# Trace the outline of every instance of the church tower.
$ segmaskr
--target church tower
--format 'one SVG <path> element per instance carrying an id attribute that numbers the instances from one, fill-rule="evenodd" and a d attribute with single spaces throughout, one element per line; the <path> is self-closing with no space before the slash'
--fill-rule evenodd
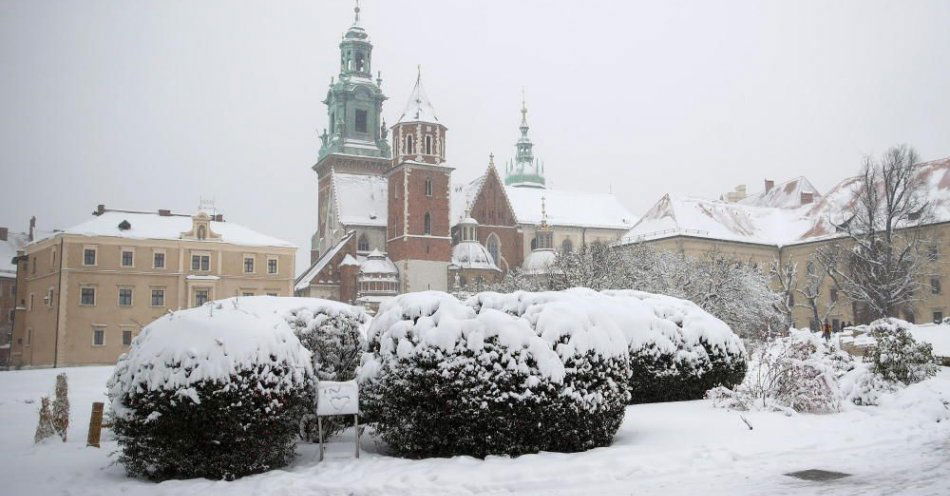
<path id="1" fill-rule="evenodd" d="M 381 116 L 383 103 L 386 99 L 380 87 L 382 82 L 380 71 L 373 77 L 372 52 L 373 46 L 360 22 L 360 9 L 357 3 L 353 23 L 344 34 L 339 44 L 340 54 L 339 75 L 331 80 L 327 95 L 323 102 L 327 107 L 328 125 L 320 135 L 320 147 L 316 164 L 311 167 L 317 173 L 318 187 L 317 230 L 311 240 L 311 263 L 339 242 L 346 234 L 346 227 L 339 225 L 334 208 L 333 174 L 367 175 L 381 177 L 390 167 L 391 152 L 387 136 L 388 130 Z"/>
<path id="2" fill-rule="evenodd" d="M 445 164 L 445 140 L 447 128 L 440 123 L 422 85 L 420 71 L 404 111 L 392 129 L 393 134 L 394 156 L 388 174 L 388 217 L 387 252 L 401 273 L 401 292 L 432 290 L 447 290 L 447 271 L 451 256 L 450 213 L 449 200 L 452 168 Z"/>
<path id="3" fill-rule="evenodd" d="M 545 188 L 545 180 L 543 176 L 543 164 L 533 156 L 533 144 L 528 136 L 529 127 L 526 118 L 527 110 L 523 93 L 521 113 L 522 119 L 520 128 L 521 135 L 516 144 L 516 155 L 513 161 L 509 161 L 506 167 L 505 185 L 520 187 Z"/>

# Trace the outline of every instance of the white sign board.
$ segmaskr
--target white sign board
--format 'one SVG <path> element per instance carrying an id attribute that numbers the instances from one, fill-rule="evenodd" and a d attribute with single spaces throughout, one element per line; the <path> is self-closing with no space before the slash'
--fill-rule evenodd
<path id="1" fill-rule="evenodd" d="M 330 381 L 319 381 L 317 387 L 317 416 L 342 415 L 356 415 L 359 411 L 359 397 L 357 380 L 340 382 Z"/>

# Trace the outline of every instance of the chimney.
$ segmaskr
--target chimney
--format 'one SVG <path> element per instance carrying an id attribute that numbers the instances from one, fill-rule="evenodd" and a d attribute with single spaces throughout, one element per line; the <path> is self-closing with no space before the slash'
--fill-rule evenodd
<path id="1" fill-rule="evenodd" d="M 213 218 L 214 221 L 220 222 L 224 222 L 223 214 L 215 214 Z"/>
<path id="2" fill-rule="evenodd" d="M 36 223 L 36 218 L 37 217 L 33 216 L 30 219 L 29 224 L 28 239 L 30 242 L 34 241 L 34 234 Z"/>
<path id="3" fill-rule="evenodd" d="M 171 211 L 167 209 L 159 209 L 158 212 L 159 216 L 171 216 Z"/>
<path id="4" fill-rule="evenodd" d="M 0 227 L 0 241 L 7 241 L 8 239 L 8 228 L 6 227 Z"/>
<path id="5" fill-rule="evenodd" d="M 765 192 L 768 193 L 774 186 L 774 180 L 767 179 L 763 182 L 765 182 Z"/>
<path id="6" fill-rule="evenodd" d="M 801 192 L 801 205 L 811 204 L 812 203 L 814 199 L 813 194 L 812 192 Z"/>
<path id="7" fill-rule="evenodd" d="M 96 212 L 95 210 L 94 215 L 99 216 L 101 216 L 104 212 L 105 214 L 105 205 L 100 203 L 97 207 Z"/>

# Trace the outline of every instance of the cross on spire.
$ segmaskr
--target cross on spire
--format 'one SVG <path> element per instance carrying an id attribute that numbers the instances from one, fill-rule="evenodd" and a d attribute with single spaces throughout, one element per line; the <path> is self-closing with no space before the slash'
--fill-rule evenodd
<path id="1" fill-rule="evenodd" d="M 360 20 L 359 15 L 360 13 L 359 0 L 355 0 L 355 5 L 354 9 L 355 17 L 354 24 L 358 24 Z"/>

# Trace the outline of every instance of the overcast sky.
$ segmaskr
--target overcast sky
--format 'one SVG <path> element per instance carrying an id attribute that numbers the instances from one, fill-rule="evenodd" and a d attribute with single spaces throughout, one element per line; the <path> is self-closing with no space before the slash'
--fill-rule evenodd
<path id="1" fill-rule="evenodd" d="M 514 154 L 522 86 L 527 94 L 531 134 L 552 188 L 613 192 L 638 216 L 666 192 L 714 197 L 742 182 L 759 191 L 764 178 L 784 179 L 804 174 L 822 191 L 858 169 L 864 154 L 878 154 L 893 143 L 911 143 L 925 160 L 950 156 L 950 1 L 690 2 L 363 0 L 362 19 L 374 45 L 374 70 L 382 70 L 386 121 L 396 122 L 421 63 L 425 87 L 441 121 L 449 127 L 447 154 L 457 183 L 484 172 L 490 151 L 502 162 Z M 213 197 L 225 218 L 298 244 L 298 273 L 308 261 L 309 239 L 316 225 L 316 175 L 311 169 L 328 116 L 321 101 L 338 69 L 338 41 L 353 19 L 352 1 L 104 1 L 0 0 L 0 225 L 24 231 L 29 216 L 36 215 L 42 228 L 66 227 L 85 220 L 98 203 L 126 209 L 194 211 L 201 197 Z"/>

